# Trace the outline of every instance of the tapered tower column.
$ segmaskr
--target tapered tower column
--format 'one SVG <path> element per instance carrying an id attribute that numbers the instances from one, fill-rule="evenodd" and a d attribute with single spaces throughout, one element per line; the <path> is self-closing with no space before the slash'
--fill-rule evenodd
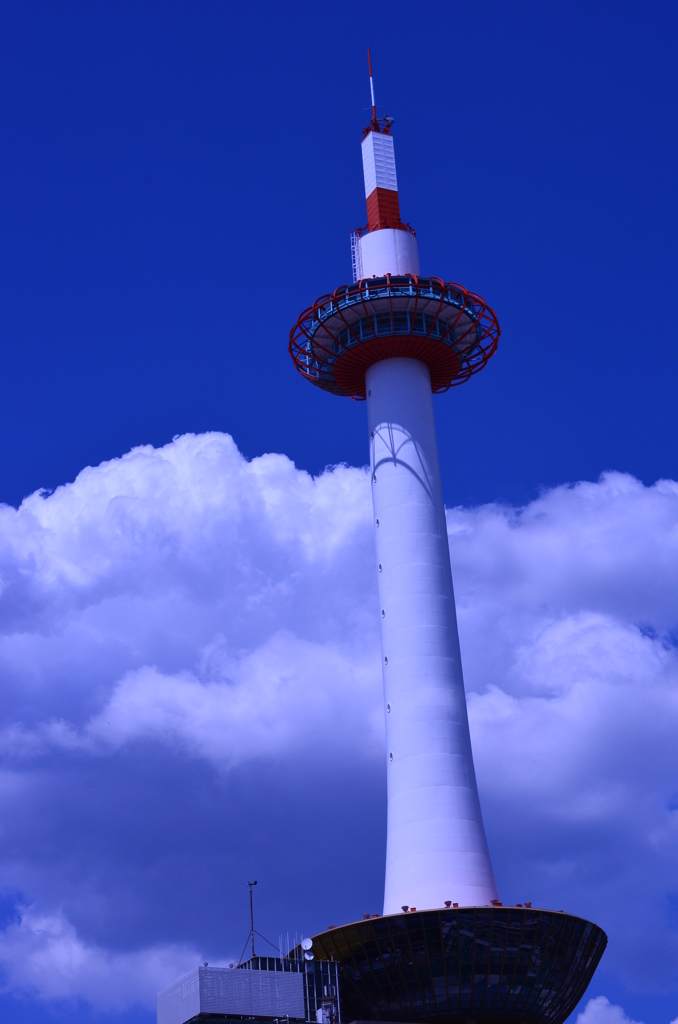
<path id="1" fill-rule="evenodd" d="M 384 914 L 400 912 L 402 905 L 424 909 L 442 906 L 447 899 L 462 905 L 490 904 L 497 894 L 483 826 L 471 750 L 433 412 L 429 367 L 414 359 L 396 358 L 380 361 L 367 370 L 366 382 L 382 637 L 382 656 L 387 744 L 388 818 Z"/>
<path id="2" fill-rule="evenodd" d="M 384 1020 L 447 1024 L 561 1024 L 572 1014 L 605 948 L 607 938 L 598 926 L 577 917 L 534 908 L 530 902 L 506 908 L 499 902 L 485 835 L 473 765 L 431 395 L 463 384 L 487 365 L 497 348 L 500 330 L 496 315 L 478 294 L 440 278 L 421 275 L 417 234 L 401 217 L 391 118 L 377 116 L 370 59 L 372 117 L 361 142 L 368 224 L 351 232 L 352 282 L 320 297 L 300 315 L 290 334 L 289 350 L 297 369 L 310 383 L 333 394 L 367 401 L 379 600 L 386 732 L 387 828 L 384 917 L 373 914 L 313 937 L 311 957 L 341 962 L 347 984 L 341 994 L 345 1020 Z M 547 946 L 555 951 L 546 967 L 543 953 Z"/>
<path id="3" fill-rule="evenodd" d="M 390 117 L 378 118 L 374 101 L 371 122 L 363 133 L 362 154 L 368 224 L 351 235 L 354 284 L 337 288 L 302 313 L 290 335 L 290 350 L 299 371 L 313 383 L 333 393 L 367 400 L 379 585 L 387 746 L 388 826 L 384 914 L 401 913 L 402 907 L 440 908 L 447 902 L 462 905 L 487 905 L 498 898 L 482 821 L 471 750 L 431 395 L 464 382 L 484 367 L 496 349 L 500 330 L 495 314 L 478 295 L 438 278 L 420 276 L 418 240 L 410 225 L 402 222 Z"/>

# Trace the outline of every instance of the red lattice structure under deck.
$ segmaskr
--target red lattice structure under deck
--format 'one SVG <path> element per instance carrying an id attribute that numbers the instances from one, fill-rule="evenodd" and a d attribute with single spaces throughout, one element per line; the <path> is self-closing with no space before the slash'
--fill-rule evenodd
<path id="1" fill-rule="evenodd" d="M 289 350 L 299 372 L 315 385 L 336 394 L 365 399 L 365 372 L 371 365 L 385 359 L 399 357 L 416 359 L 426 364 L 430 370 L 432 391 L 438 393 L 463 383 L 485 366 L 496 350 L 500 331 L 496 315 L 482 298 L 459 285 L 413 275 L 400 277 L 389 276 L 358 281 L 353 286 L 342 286 L 330 295 L 324 296 L 302 313 L 290 334 Z"/>

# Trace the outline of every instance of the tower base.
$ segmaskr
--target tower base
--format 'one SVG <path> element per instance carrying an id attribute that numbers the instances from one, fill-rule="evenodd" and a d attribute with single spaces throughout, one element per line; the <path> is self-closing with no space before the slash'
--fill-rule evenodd
<path id="1" fill-rule="evenodd" d="M 483 906 L 412 912 L 366 920 L 328 930 L 312 938 L 315 957 L 338 960 L 341 966 L 341 1016 L 344 1021 L 377 1021 L 395 1024 L 462 1024 L 562 1024 L 580 1001 L 607 945 L 607 936 L 597 925 L 566 913 L 528 908 Z"/>

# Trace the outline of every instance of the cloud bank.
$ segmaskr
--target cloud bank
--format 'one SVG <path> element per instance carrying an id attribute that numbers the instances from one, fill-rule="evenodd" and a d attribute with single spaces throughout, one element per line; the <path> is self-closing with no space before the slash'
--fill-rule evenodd
<path id="1" fill-rule="evenodd" d="M 0 507 L 0 882 L 6 910 L 0 953 L 4 991 L 28 991 L 43 999 L 83 998 L 100 1010 L 152 1004 L 156 990 L 203 958 L 238 957 L 243 937 L 234 923 L 242 880 L 256 867 L 270 882 L 266 927 L 274 940 L 290 921 L 309 932 L 380 906 L 384 824 L 384 753 L 375 570 L 368 475 L 364 470 L 338 466 L 313 479 L 279 454 L 245 461 L 228 435 L 183 436 L 161 449 L 145 447 L 81 473 L 73 484 L 27 498 L 19 509 Z M 503 897 L 581 913 L 599 922 L 611 937 L 604 963 L 638 989 L 675 984 L 678 890 L 678 602 L 678 484 L 664 480 L 649 488 L 626 475 L 609 473 L 597 481 L 552 489 L 521 510 L 496 505 L 448 511 L 448 523 L 475 756 L 490 845 Z M 598 996 L 580 1014 L 579 1024 L 624 1024 L 623 1011 Z"/>
<path id="2" fill-rule="evenodd" d="M 576 1024 L 640 1024 L 628 1017 L 620 1006 L 611 1004 L 605 996 L 599 996 L 588 1001 L 584 1011 L 578 1014 Z"/>

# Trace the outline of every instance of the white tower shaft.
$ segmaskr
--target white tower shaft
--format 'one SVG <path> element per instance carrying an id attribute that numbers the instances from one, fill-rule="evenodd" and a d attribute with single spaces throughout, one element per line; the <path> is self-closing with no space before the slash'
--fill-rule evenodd
<path id="1" fill-rule="evenodd" d="M 462 905 L 489 904 L 497 895 L 480 809 L 471 749 L 437 448 L 429 369 L 414 359 L 394 358 L 379 362 L 367 369 L 366 380 L 382 633 L 382 660 L 386 714 L 388 814 L 384 913 L 400 913 L 402 905 L 422 909 L 441 907 L 447 899 Z"/>

